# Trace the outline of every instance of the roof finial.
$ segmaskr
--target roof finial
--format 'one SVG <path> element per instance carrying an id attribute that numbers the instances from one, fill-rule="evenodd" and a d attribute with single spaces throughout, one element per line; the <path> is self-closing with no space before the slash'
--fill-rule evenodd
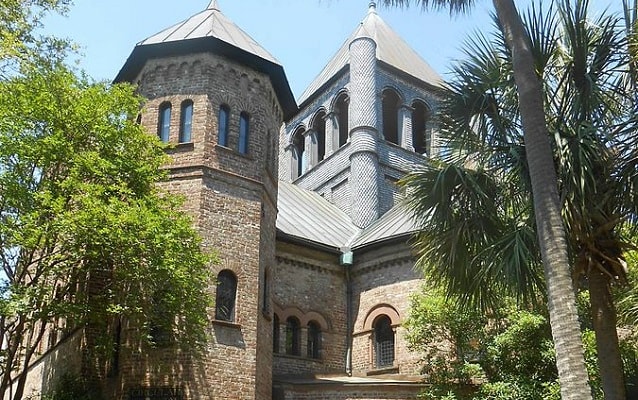
<path id="1" fill-rule="evenodd" d="M 219 11 L 219 6 L 217 0 L 211 0 L 209 6 L 208 4 L 207 10 L 215 10 Z"/>
<path id="2" fill-rule="evenodd" d="M 369 6 L 369 13 L 376 13 L 376 2 L 374 1 L 370 1 Z"/>

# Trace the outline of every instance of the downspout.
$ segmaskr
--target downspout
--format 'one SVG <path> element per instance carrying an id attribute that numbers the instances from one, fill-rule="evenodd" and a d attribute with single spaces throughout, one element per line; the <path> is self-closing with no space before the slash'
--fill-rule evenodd
<path id="1" fill-rule="evenodd" d="M 353 335 L 352 337 L 353 323 L 352 300 L 353 294 L 351 276 L 350 270 L 353 263 L 353 253 L 349 247 L 345 247 L 341 249 L 342 253 L 340 257 L 340 264 L 344 267 L 346 282 L 346 358 L 346 367 L 345 371 L 348 376 L 352 376 L 352 347 Z"/>

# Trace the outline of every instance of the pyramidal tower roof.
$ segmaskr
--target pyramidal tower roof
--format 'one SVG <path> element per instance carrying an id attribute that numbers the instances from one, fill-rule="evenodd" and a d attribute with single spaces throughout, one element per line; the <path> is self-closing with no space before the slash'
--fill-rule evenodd
<path id="1" fill-rule="evenodd" d="M 138 43 L 137 46 L 180 41 L 201 38 L 216 38 L 245 51 L 277 64 L 280 64 L 274 57 L 246 33 L 223 14 L 220 10 L 217 0 L 212 0 L 206 9 L 192 16 L 187 19 L 161 31 Z"/>
<path id="2" fill-rule="evenodd" d="M 367 15 L 324 68 L 321 72 L 302 94 L 299 100 L 300 105 L 308 100 L 346 66 L 349 65 L 349 47 L 352 40 L 361 37 L 371 37 L 377 44 L 377 59 L 382 62 L 428 84 L 435 86 L 441 86 L 443 80 L 440 75 L 433 70 L 392 28 L 381 19 L 376 10 L 376 3 L 371 1 Z"/>
<path id="3" fill-rule="evenodd" d="M 276 93 L 284 112 L 284 118 L 290 117 L 298 109 L 282 66 L 273 56 L 221 12 L 217 0 L 212 0 L 204 10 L 139 42 L 116 77 L 114 82 L 127 81 L 133 81 L 149 59 L 170 56 L 191 54 L 201 52 L 209 52 L 222 55 L 269 75 Z"/>

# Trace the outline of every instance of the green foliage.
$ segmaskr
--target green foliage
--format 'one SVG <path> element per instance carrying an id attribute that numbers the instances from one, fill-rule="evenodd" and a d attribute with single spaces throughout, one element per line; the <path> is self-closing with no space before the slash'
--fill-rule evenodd
<path id="1" fill-rule="evenodd" d="M 406 322 L 407 340 L 412 350 L 423 352 L 423 372 L 431 386 L 420 395 L 422 399 L 495 400 L 533 400 L 560 399 L 554 350 L 548 319 L 545 313 L 519 309 L 511 302 L 502 303 L 499 309 L 492 310 L 489 317 L 479 312 L 468 312 L 455 303 L 453 298 L 447 299 L 436 289 L 424 288 L 423 292 L 413 296 L 411 314 Z M 583 334 L 587 366 L 594 398 L 602 400 L 602 392 L 597 361 L 595 337 L 591 329 L 584 329 Z M 638 357 L 638 348 L 635 337 L 626 334 L 621 341 L 621 345 L 626 377 L 635 376 Z M 588 306 L 583 304 L 583 320 L 587 320 Z M 581 297 L 581 303 L 587 303 L 587 297 Z"/>
<path id="2" fill-rule="evenodd" d="M 72 47 L 69 41 L 39 34 L 39 30 L 42 26 L 42 20 L 48 13 L 65 13 L 72 2 L 71 0 L 3 0 L 0 4 L 0 78 L 18 72 L 24 64 L 52 64 L 61 62 Z"/>
<path id="3" fill-rule="evenodd" d="M 167 161 L 162 144 L 134 122 L 142 104 L 131 86 L 89 82 L 61 66 L 45 66 L 23 68 L 22 74 L 0 81 L 0 244 L 2 248 L 1 266 L 5 275 L 0 288 L 0 334 L 9 336 L 10 343 L 0 366 L 0 377 L 15 369 L 21 352 L 29 360 L 41 337 L 38 328 L 40 322 L 57 322 L 61 330 L 88 324 L 106 333 L 108 323 L 116 319 L 149 321 L 161 303 L 166 328 L 181 346 L 197 349 L 204 341 L 208 307 L 212 301 L 206 291 L 209 284 L 208 265 L 214 258 L 201 252 L 199 237 L 193 229 L 191 219 L 180 210 L 181 200 L 159 188 L 167 173 L 161 168 Z M 35 334 L 33 342 L 18 353 L 9 350 L 18 348 L 27 334 Z M 94 351 L 108 353 L 108 340 L 96 340 Z"/>
<path id="4" fill-rule="evenodd" d="M 633 250 L 628 252 L 627 252 L 625 256 L 627 264 L 628 274 L 627 278 L 628 284 L 620 287 L 616 287 L 614 292 L 616 301 L 619 321 L 623 324 L 638 326 L 638 250 Z"/>
<path id="5" fill-rule="evenodd" d="M 51 393 L 42 395 L 39 400 L 99 400 L 103 397 L 95 390 L 91 388 L 91 384 L 87 382 L 81 377 L 69 374 L 64 374 L 57 383 L 54 390 Z"/>
<path id="6" fill-rule="evenodd" d="M 454 67 L 452 79 L 440 93 L 438 157 L 403 179 L 410 207 L 421 230 L 415 244 L 419 257 L 417 264 L 432 281 L 441 282 L 446 294 L 460 300 L 464 307 L 494 310 L 503 296 L 513 297 L 523 306 L 534 305 L 543 294 L 542 265 L 537 237 L 544 237 L 546 232 L 537 232 L 536 224 L 538 205 L 534 208 L 527 155 L 528 137 L 523 140 L 523 104 L 519 104 L 511 48 L 501 30 L 487 37 L 480 35 L 467 43 L 466 58 Z M 525 19 L 537 74 L 542 78 L 544 117 L 535 122 L 547 124 L 558 180 L 558 188 L 572 272 L 585 287 L 593 281 L 594 305 L 607 304 L 605 286 L 625 282 L 624 258 L 635 245 L 638 169 L 636 122 L 636 69 L 628 51 L 627 34 L 635 31 L 635 12 L 625 33 L 618 17 L 607 13 L 593 17 L 588 14 L 588 1 L 559 1 L 548 10 L 534 7 Z M 622 387 L 612 376 L 618 376 L 616 344 L 611 332 L 598 332 L 601 347 L 606 346 L 611 355 L 600 360 L 609 364 L 604 370 L 605 390 L 621 392 Z M 615 313 L 605 310 L 595 322 L 606 321 L 613 327 Z M 638 302 L 634 298 L 625 302 L 627 316 Z M 587 279 L 599 277 L 600 270 L 606 279 Z"/>

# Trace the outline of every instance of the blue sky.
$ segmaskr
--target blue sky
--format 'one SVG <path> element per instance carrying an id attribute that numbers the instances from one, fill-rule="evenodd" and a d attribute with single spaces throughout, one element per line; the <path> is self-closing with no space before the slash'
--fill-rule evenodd
<path id="1" fill-rule="evenodd" d="M 361 21 L 367 12 L 369 0 L 218 0 L 221 11 L 277 58 L 284 67 L 293 92 L 297 98 Z M 92 77 L 99 80 L 110 80 L 114 78 L 137 42 L 206 8 L 210 0 L 112 0 L 108 1 L 76 0 L 67 17 L 50 17 L 44 23 L 47 32 L 74 40 L 81 48 L 84 55 L 79 65 Z M 491 29 L 490 13 L 492 1 L 484 0 L 479 2 L 471 15 L 450 18 L 446 12 L 422 12 L 419 8 L 391 9 L 379 5 L 377 9 L 380 16 L 424 58 L 434 69 L 445 77 L 452 60 L 462 57 L 460 49 L 463 42 L 472 31 Z M 594 9 L 599 10 L 610 5 L 619 10 L 621 0 L 591 0 Z M 530 1 L 517 1 L 517 5 L 522 8 Z"/>

